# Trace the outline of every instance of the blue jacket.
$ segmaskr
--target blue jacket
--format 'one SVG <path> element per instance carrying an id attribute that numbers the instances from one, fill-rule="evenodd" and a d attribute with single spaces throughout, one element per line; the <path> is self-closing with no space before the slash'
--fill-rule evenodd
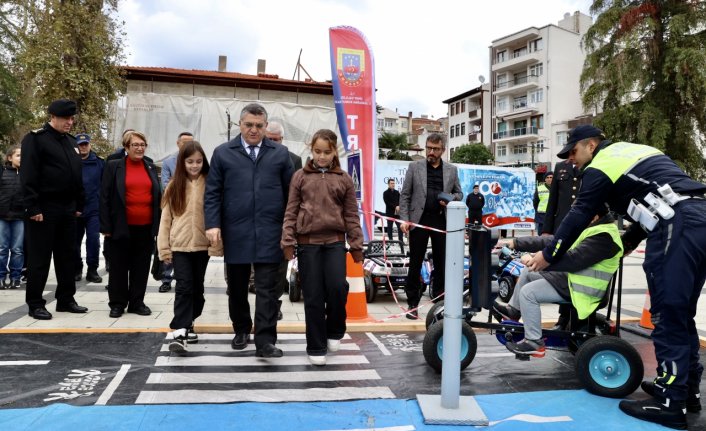
<path id="1" fill-rule="evenodd" d="M 91 216 L 97 216 L 99 211 L 100 193 L 101 182 L 105 165 L 105 161 L 91 150 L 87 158 L 82 160 L 82 176 L 84 188 L 85 198 L 84 210 L 82 216 L 86 217 Z"/>
<path id="2" fill-rule="evenodd" d="M 162 167 L 160 179 L 162 187 L 162 190 L 165 190 L 171 178 L 174 174 L 176 169 L 177 155 L 179 154 L 174 154 L 164 159 L 162 163 Z"/>
<path id="3" fill-rule="evenodd" d="M 220 145 L 215 149 L 211 160 L 204 198 L 205 229 L 220 228 L 223 241 L 225 262 L 229 264 L 258 263 L 280 263 L 284 258 L 280 245 L 284 215 L 290 183 L 294 170 L 287 148 L 264 138 L 255 164 L 251 159 L 241 144 L 241 134 L 232 140 Z"/>

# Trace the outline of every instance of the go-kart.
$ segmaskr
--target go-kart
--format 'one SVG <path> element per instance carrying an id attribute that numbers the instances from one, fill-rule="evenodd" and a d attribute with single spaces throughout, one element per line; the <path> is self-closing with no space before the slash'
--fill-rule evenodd
<path id="1" fill-rule="evenodd" d="M 407 283 L 409 259 L 404 250 L 404 244 L 400 241 L 387 241 L 373 240 L 368 243 L 364 255 L 364 278 L 366 297 L 366 301 L 370 303 L 374 302 L 378 293 L 378 289 L 382 288 L 386 290 L 391 286 L 393 290 L 404 289 Z"/>
<path id="2" fill-rule="evenodd" d="M 546 346 L 556 350 L 565 350 L 576 356 L 575 370 L 579 380 L 588 391 L 596 395 L 614 398 L 623 398 L 635 391 L 642 381 L 644 368 L 640 355 L 632 345 L 620 338 L 620 304 L 622 292 L 622 263 L 614 276 L 598 309 L 607 308 L 607 315 L 603 317 L 594 311 L 587 319 L 580 320 L 573 306 L 569 325 L 565 330 L 543 329 L 542 333 Z M 485 228 L 473 228 L 471 233 L 472 277 L 468 300 L 464 302 L 461 341 L 461 370 L 465 369 L 474 359 L 477 349 L 477 342 L 474 328 L 486 330 L 495 335 L 501 344 L 521 341 L 524 336 L 523 324 L 515 321 L 502 320 L 498 323 L 494 322 L 491 310 L 492 304 L 497 295 L 498 283 L 492 276 L 496 270 L 490 251 L 498 239 Z M 441 372 L 443 345 L 443 314 L 444 306 L 441 302 L 434 305 L 427 315 L 428 328 L 423 343 L 423 353 L 426 361 L 437 372 Z M 614 293 L 616 293 L 615 322 L 610 321 Z M 474 320 L 484 309 L 488 311 L 487 321 Z M 516 359 L 529 360 L 530 356 L 517 354 Z"/>

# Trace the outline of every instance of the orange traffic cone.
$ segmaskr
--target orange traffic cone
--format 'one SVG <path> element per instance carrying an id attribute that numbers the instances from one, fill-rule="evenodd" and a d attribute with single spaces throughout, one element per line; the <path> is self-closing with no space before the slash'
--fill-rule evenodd
<path id="1" fill-rule="evenodd" d="M 346 278 L 349 285 L 349 290 L 347 298 L 346 310 L 347 316 L 347 321 L 356 320 L 356 321 L 365 320 L 369 320 L 366 297 L 363 268 L 362 263 L 355 263 L 350 253 L 346 254 Z"/>
<path id="2" fill-rule="evenodd" d="M 651 321 L 651 312 L 650 314 L 651 303 L 649 291 L 647 290 L 642 314 L 640 321 L 639 326 L 646 329 L 654 329 L 654 326 Z"/>

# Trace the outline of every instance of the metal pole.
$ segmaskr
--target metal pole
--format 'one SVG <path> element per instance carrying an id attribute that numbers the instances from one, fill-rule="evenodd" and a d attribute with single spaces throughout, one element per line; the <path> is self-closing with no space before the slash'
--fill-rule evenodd
<path id="1" fill-rule="evenodd" d="M 454 200 L 447 205 L 447 234 L 446 238 L 445 285 L 444 318 L 442 368 L 441 407 L 448 409 L 455 409 L 459 408 L 460 382 L 460 365 L 462 306 L 464 247 L 464 234 L 466 205 Z"/>

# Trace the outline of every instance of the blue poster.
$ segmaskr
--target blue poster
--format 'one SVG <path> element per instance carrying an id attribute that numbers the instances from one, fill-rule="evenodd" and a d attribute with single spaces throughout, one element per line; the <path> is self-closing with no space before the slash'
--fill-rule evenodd
<path id="1" fill-rule="evenodd" d="M 355 188 L 356 198 L 359 202 L 361 199 L 361 194 L 360 159 L 360 153 L 356 152 L 347 156 L 347 160 L 348 172 L 352 178 Z"/>

